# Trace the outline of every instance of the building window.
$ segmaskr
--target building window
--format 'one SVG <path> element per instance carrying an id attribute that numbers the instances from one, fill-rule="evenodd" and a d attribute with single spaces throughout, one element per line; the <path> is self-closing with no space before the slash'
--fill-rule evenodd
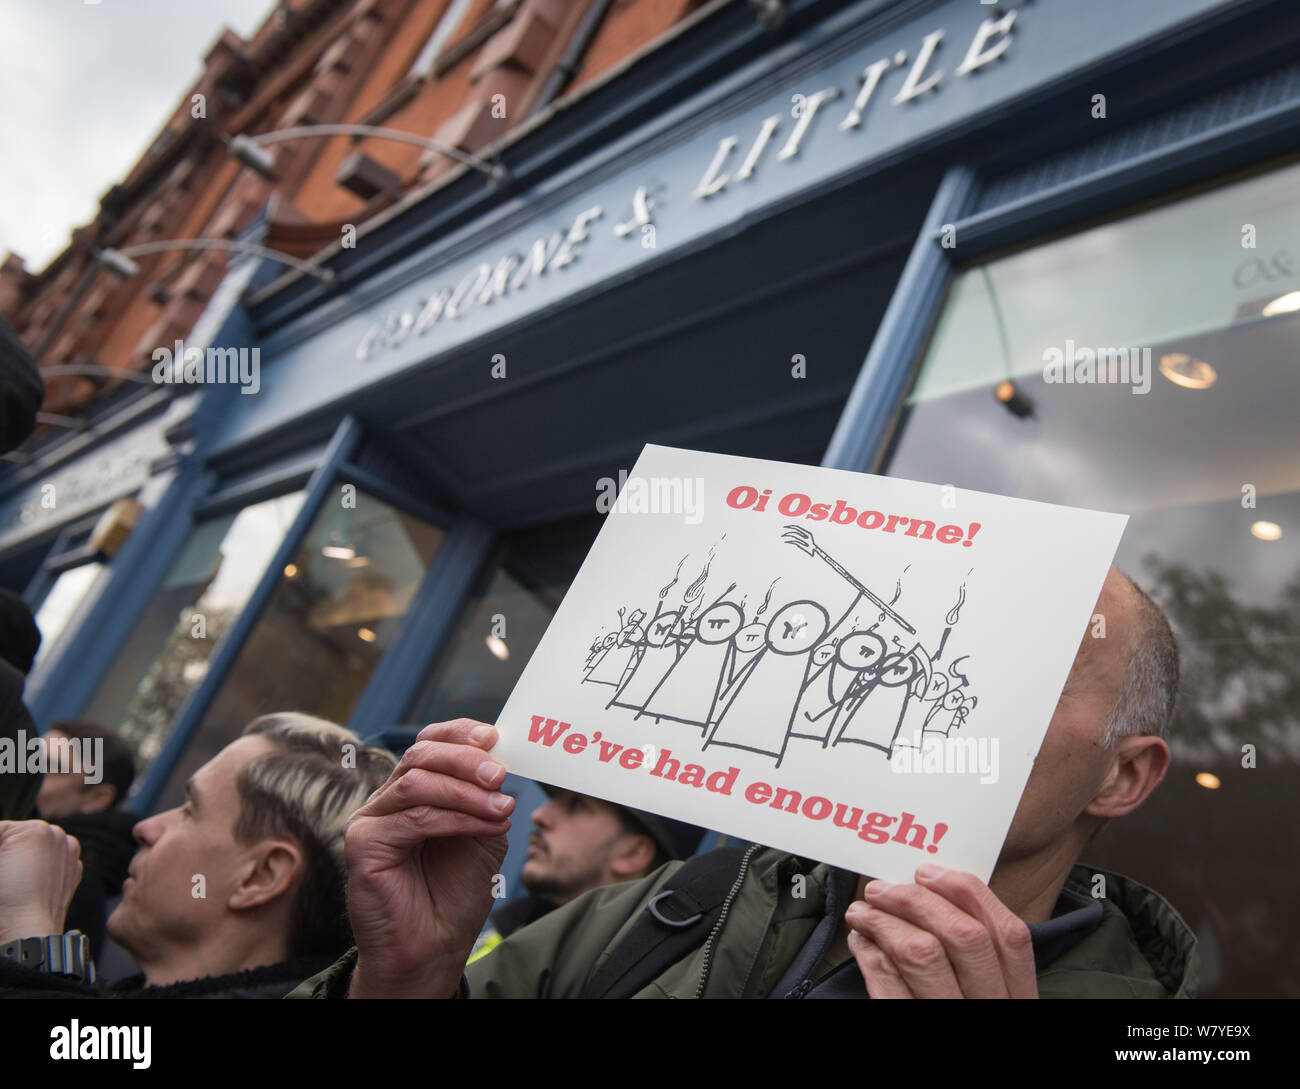
<path id="1" fill-rule="evenodd" d="M 1176 629 L 1182 654 L 1182 685 L 1170 742 L 1174 760 L 1163 784 L 1141 809 L 1108 828 L 1089 846 L 1084 860 L 1138 878 L 1167 897 L 1199 934 L 1203 958 L 1203 995 L 1293 994 L 1300 989 L 1300 926 L 1286 909 L 1292 877 L 1276 860 L 1300 853 L 1294 799 L 1300 740 L 1296 647 L 1300 645 L 1300 431 L 1294 420 L 1300 392 L 1300 168 L 1292 166 L 1156 208 L 959 272 L 927 350 L 885 464 L 890 475 L 1130 515 L 1116 563 L 1164 607 Z"/>
<path id="2" fill-rule="evenodd" d="M 282 570 L 277 586 L 204 717 L 203 724 L 171 774 L 158 803 L 164 809 L 180 802 L 188 775 L 241 733 L 249 721 L 265 713 L 295 710 L 346 724 L 375 668 L 399 630 L 417 590 L 445 537 L 444 531 L 362 492 L 356 493 L 354 506 L 331 498 L 318 513 L 294 559 Z"/>
<path id="3" fill-rule="evenodd" d="M 91 561 L 63 570 L 55 579 L 34 615 L 35 622 L 41 634 L 41 642 L 33 666 L 42 662 L 57 643 L 100 575 L 106 568 L 103 562 Z"/>
<path id="4" fill-rule="evenodd" d="M 434 62 L 455 33 L 459 29 L 475 0 L 451 0 L 430 37 L 413 64 L 408 75 L 412 77 L 423 77 L 431 74 Z"/>
<path id="5" fill-rule="evenodd" d="M 419 725 L 461 717 L 494 722 L 546 629 L 595 538 L 603 519 L 597 515 L 507 534 L 503 538 L 495 560 L 482 575 L 408 717 Z"/>
<path id="6" fill-rule="evenodd" d="M 199 524 L 186 542 L 83 713 L 83 717 L 116 728 L 132 746 L 141 769 L 155 758 L 178 710 L 195 685 L 204 677 L 214 650 L 247 601 L 303 501 L 302 491 L 260 502 Z"/>

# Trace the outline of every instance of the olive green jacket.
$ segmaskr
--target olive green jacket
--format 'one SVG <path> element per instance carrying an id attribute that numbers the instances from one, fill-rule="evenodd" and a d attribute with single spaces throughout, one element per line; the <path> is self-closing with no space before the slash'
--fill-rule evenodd
<path id="1" fill-rule="evenodd" d="M 663 972 L 634 997 L 650 998 L 766 998 L 798 954 L 825 913 L 829 868 L 770 848 L 756 850 L 717 936 Z M 1088 897 L 1095 874 L 1106 877 L 1103 917 L 1095 930 L 1037 973 L 1040 997 L 1195 997 L 1198 965 L 1194 936 L 1176 911 L 1158 894 L 1127 878 L 1080 864 L 1070 874 L 1069 885 Z M 466 970 L 469 996 L 479 998 L 578 998 L 588 980 L 681 863 L 673 861 L 644 879 L 593 890 L 511 935 Z M 291 998 L 344 997 L 356 955 L 352 952 L 290 993 Z M 792 880 L 804 872 L 805 882 Z"/>

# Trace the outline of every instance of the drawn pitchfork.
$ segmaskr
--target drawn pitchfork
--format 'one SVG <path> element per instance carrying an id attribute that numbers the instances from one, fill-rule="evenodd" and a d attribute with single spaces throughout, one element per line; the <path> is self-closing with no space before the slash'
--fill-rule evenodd
<path id="1" fill-rule="evenodd" d="M 782 534 L 782 540 L 796 547 L 810 555 L 821 559 L 863 595 L 876 605 L 909 633 L 915 635 L 917 630 L 895 612 L 882 600 L 873 593 L 832 557 L 817 545 L 812 535 L 806 528 L 795 525 L 786 525 Z"/>

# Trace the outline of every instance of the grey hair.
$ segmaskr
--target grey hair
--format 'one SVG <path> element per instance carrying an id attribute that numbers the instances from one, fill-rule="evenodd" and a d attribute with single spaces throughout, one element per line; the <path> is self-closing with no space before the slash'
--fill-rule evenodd
<path id="1" fill-rule="evenodd" d="M 1149 735 L 1166 739 L 1173 717 L 1179 681 L 1179 650 L 1167 617 L 1155 602 L 1125 574 L 1125 579 L 1135 595 L 1136 629 L 1120 696 L 1109 717 L 1103 737 L 1103 746 L 1110 749 L 1124 737 Z"/>
<path id="2" fill-rule="evenodd" d="M 298 712 L 283 712 L 257 717 L 243 730 L 243 736 L 260 735 L 272 743 L 276 751 L 249 761 L 236 778 L 242 806 L 233 831 L 238 841 L 248 843 L 287 834 L 304 850 L 304 872 L 295 895 L 290 936 L 294 956 L 343 952 L 351 942 L 346 915 L 344 836 L 346 822 L 388 778 L 398 762 L 387 750 L 363 744 L 356 734 L 329 721 Z"/>

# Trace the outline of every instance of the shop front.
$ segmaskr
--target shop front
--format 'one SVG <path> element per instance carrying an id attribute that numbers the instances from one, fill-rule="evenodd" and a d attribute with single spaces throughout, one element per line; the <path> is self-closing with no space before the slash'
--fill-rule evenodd
<path id="1" fill-rule="evenodd" d="M 613 77 L 498 150 L 516 180 L 496 194 L 447 186 L 405 205 L 325 258 L 335 283 L 265 279 L 222 315 L 214 343 L 260 349 L 259 390 L 208 389 L 179 442 L 176 467 L 129 562 L 102 573 L 108 593 L 80 611 L 72 638 L 86 653 L 53 657 L 29 692 L 41 722 L 78 715 L 119 725 L 145 767 L 133 803 L 141 812 L 176 803 L 188 775 L 259 713 L 293 706 L 402 746 L 428 720 L 495 717 L 599 529 L 605 488 L 648 442 L 881 473 L 1130 515 L 1117 563 L 1166 608 L 1181 638 L 1184 678 L 1169 777 L 1151 803 L 1098 838 L 1088 859 L 1160 889 L 1199 932 L 1206 994 L 1300 994 L 1295 923 L 1280 913 L 1288 885 L 1258 846 L 1261 828 L 1296 853 L 1288 785 L 1300 760 L 1300 722 L 1292 705 L 1300 568 L 1288 543 L 1300 535 L 1297 345 L 1300 341 L 1300 69 L 1279 46 L 1300 24 L 1284 4 L 1216 0 L 988 5 L 960 2 L 845 6 L 713 85 L 652 114 Z M 515 782 L 525 816 L 537 788 Z M 556 132 L 586 152 L 566 159 Z"/>

